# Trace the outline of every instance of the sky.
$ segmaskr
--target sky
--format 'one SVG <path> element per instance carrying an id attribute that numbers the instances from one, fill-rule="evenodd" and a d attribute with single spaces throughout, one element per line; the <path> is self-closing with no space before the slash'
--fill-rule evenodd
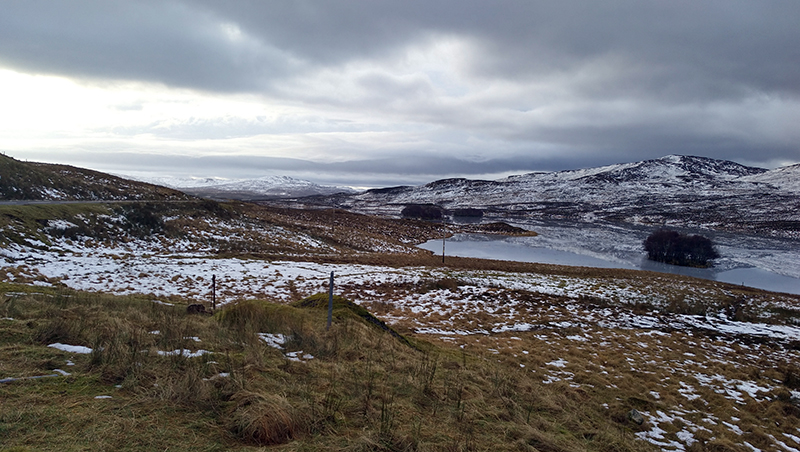
<path id="1" fill-rule="evenodd" d="M 243 178 L 284 175 L 326 184 L 372 187 L 424 183 L 448 177 L 494 179 L 512 174 L 582 168 L 656 158 L 671 154 L 695 155 L 772 168 L 800 162 L 800 8 L 798 0 L 576 0 L 540 1 L 410 0 L 70 1 L 4 0 L 0 17 L 0 152 L 21 160 L 63 163 L 142 178 L 157 176 Z"/>

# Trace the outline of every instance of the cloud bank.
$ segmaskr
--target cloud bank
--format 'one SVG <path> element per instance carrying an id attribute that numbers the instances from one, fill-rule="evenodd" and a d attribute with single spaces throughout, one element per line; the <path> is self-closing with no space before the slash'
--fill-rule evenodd
<path id="1" fill-rule="evenodd" d="M 208 1 L 66 2 L 8 1 L 0 20 L 0 94 L 7 100 L 0 115 L 0 149 L 16 156 L 79 164 L 101 169 L 191 173 L 202 176 L 254 173 L 306 174 L 353 185 L 381 185 L 463 175 L 480 177 L 537 170 L 565 169 L 659 157 L 675 153 L 721 158 L 767 167 L 800 162 L 800 11 L 797 1 L 560 1 L 372 1 L 218 2 Z"/>

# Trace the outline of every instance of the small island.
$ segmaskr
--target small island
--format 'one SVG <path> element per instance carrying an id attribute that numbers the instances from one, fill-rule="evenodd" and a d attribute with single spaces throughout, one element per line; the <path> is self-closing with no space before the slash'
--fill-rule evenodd
<path id="1" fill-rule="evenodd" d="M 654 232 L 644 240 L 643 244 L 650 260 L 674 265 L 706 268 L 712 266 L 712 260 L 720 257 L 711 240 L 701 235 L 689 235 L 666 229 L 661 229 Z"/>
<path id="2" fill-rule="evenodd" d="M 462 226 L 463 231 L 467 232 L 487 234 L 494 234 L 512 236 L 526 236 L 531 237 L 539 235 L 534 231 L 526 230 L 526 229 L 510 225 L 504 222 L 494 222 L 490 223 L 469 225 Z"/>

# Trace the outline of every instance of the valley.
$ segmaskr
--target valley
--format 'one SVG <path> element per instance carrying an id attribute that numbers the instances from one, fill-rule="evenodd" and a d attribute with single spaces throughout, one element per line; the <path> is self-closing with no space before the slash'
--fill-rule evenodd
<path id="1" fill-rule="evenodd" d="M 625 269 L 563 266 L 435 255 L 416 246 L 425 241 L 467 232 L 475 225 L 442 224 L 355 212 L 367 207 L 300 209 L 274 205 L 173 198 L 121 202 L 0 205 L 0 381 L 2 431 L 8 447 L 43 450 L 88 449 L 92 444 L 115 449 L 255 450 L 268 444 L 279 450 L 581 450 L 800 451 L 800 296 L 684 276 Z M 333 329 L 325 331 L 323 312 L 301 307 L 304 299 L 327 291 L 331 271 L 335 276 L 335 294 L 356 304 L 339 303 Z M 186 305 L 200 303 L 210 308 L 213 276 L 218 310 L 212 317 L 187 314 Z M 396 333 L 394 337 L 363 322 L 355 306 L 372 313 Z M 507 240 L 557 240 L 557 232 L 540 223 L 542 235 Z M 590 232 L 560 230 L 578 244 L 592 240 Z M 69 427 L 68 421 L 94 426 L 94 440 Z M 794 240 L 776 232 L 769 240 Z"/>

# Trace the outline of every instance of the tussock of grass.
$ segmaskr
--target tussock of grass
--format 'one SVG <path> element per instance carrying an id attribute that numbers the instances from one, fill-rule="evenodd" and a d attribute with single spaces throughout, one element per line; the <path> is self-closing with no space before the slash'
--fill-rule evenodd
<path id="1" fill-rule="evenodd" d="M 411 342 L 384 322 L 373 315 L 366 309 L 340 296 L 337 295 L 333 297 L 332 306 L 333 313 L 339 320 L 343 320 L 347 315 L 358 317 L 368 324 L 374 326 L 383 332 L 386 332 L 403 343 L 412 346 Z M 293 303 L 291 305 L 302 308 L 323 309 L 327 311 L 330 299 L 328 294 L 321 293 L 316 294 Z"/>
<path id="2" fill-rule="evenodd" d="M 279 395 L 242 391 L 235 394 L 231 399 L 236 404 L 230 416 L 230 430 L 238 435 L 245 441 L 253 444 L 266 446 L 282 444 L 306 435 L 309 429 L 310 423 L 304 412 L 297 409 L 283 397 Z"/>

